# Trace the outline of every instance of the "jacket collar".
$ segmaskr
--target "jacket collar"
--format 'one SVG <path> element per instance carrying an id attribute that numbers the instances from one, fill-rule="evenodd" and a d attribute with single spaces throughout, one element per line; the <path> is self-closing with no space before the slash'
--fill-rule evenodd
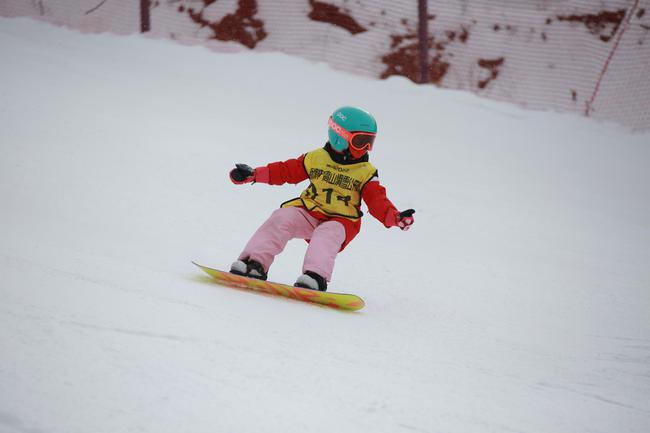
<path id="1" fill-rule="evenodd" d="M 369 161 L 369 157 L 368 153 L 364 154 L 361 158 L 357 159 L 353 159 L 353 158 L 348 149 L 347 149 L 342 152 L 338 152 L 332 148 L 328 140 L 324 147 L 333 161 L 339 164 L 344 165 L 354 164 Z"/>

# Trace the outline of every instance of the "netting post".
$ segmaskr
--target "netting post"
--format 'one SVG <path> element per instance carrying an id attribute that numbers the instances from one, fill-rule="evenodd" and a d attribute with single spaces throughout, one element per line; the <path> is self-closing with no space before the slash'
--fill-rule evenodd
<path id="1" fill-rule="evenodd" d="M 140 0 L 140 13 L 141 33 L 145 33 L 150 31 L 150 14 L 151 0 Z"/>
<path id="2" fill-rule="evenodd" d="M 610 64 L 618 49 L 621 40 L 628 27 L 632 16 L 636 11 L 641 0 L 635 0 L 632 8 L 628 10 L 621 24 L 613 46 L 600 72 L 590 99 L 586 102 L 584 114 L 589 117 L 593 109 L 594 104 L 600 90 L 602 83 Z"/>
<path id="3" fill-rule="evenodd" d="M 427 0 L 418 0 L 418 41 L 419 55 L 420 77 L 420 83 L 423 84 L 428 82 L 428 16 Z"/>

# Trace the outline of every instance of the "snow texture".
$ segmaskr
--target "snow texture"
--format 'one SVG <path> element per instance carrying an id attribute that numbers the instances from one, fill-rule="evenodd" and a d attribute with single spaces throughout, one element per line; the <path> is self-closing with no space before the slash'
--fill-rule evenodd
<path id="1" fill-rule="evenodd" d="M 230 432 L 474 432 L 571 433 L 648 432 L 650 418 L 650 137 L 568 114 L 530 112 L 463 93 L 416 86 L 402 77 L 379 81 L 333 71 L 329 67 L 275 53 L 216 54 L 208 50 L 134 36 L 85 35 L 23 19 L 0 20 L 0 433 Z M 226 173 L 238 161 L 258 165 L 295 156 L 323 145 L 329 112 L 344 104 L 361 104 L 377 116 L 380 133 L 371 158 L 397 207 L 417 209 L 412 231 L 388 230 L 368 215 L 360 236 L 339 256 L 330 291 L 358 293 L 368 303 L 362 312 L 349 313 L 215 285 L 189 262 L 193 259 L 213 267 L 227 268 L 259 224 L 283 201 L 299 194 L 303 186 L 231 185 Z M 305 242 L 293 241 L 270 270 L 271 280 L 291 283 L 299 274 Z"/>

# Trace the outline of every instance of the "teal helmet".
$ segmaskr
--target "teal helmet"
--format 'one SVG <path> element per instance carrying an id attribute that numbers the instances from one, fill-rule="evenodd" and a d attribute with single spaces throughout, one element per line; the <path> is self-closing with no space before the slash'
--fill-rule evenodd
<path id="1" fill-rule="evenodd" d="M 349 106 L 344 106 L 334 111 L 328 123 L 328 130 L 329 142 L 333 149 L 339 152 L 346 150 L 350 144 L 344 136 L 346 131 L 351 133 L 360 132 L 366 132 L 373 136 L 366 150 L 370 150 L 374 136 L 377 131 L 377 125 L 373 116 L 369 113 L 361 108 Z M 339 130 L 342 128 L 344 131 Z"/>

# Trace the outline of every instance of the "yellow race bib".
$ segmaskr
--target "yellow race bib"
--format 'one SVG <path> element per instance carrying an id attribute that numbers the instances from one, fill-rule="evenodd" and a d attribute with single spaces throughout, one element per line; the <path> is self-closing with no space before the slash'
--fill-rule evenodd
<path id="1" fill-rule="evenodd" d="M 356 220 L 362 216 L 361 208 L 361 195 L 363 188 L 376 174 L 376 169 L 368 162 L 362 162 L 350 164 L 339 164 L 333 161 L 325 149 L 319 149 L 305 154 L 304 165 L 310 180 L 310 184 L 300 197 L 283 204 L 282 207 L 303 205 L 308 210 L 317 210 L 329 216 L 338 216 Z"/>

